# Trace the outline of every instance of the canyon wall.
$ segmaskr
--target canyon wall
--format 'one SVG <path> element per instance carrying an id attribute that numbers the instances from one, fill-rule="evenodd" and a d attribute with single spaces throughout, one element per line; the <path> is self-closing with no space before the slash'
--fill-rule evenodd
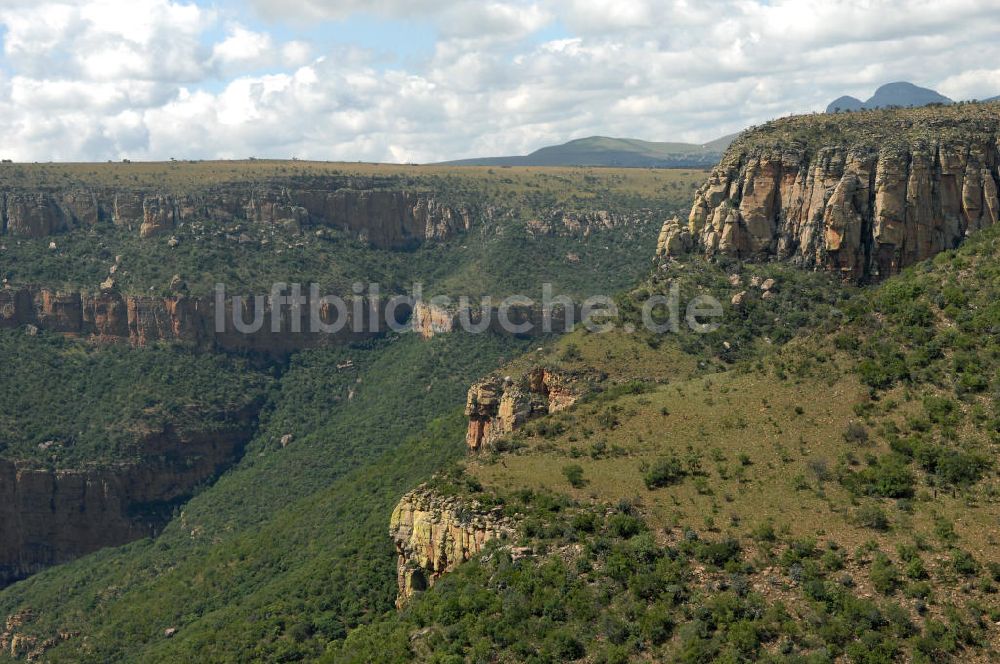
<path id="1" fill-rule="evenodd" d="M 255 429 L 256 405 L 243 411 L 224 415 L 225 424 L 210 431 L 176 429 L 169 426 L 160 431 L 148 432 L 138 444 L 139 460 L 114 466 L 90 469 L 55 470 L 24 462 L 0 458 L 0 587 L 30 575 L 46 567 L 68 561 L 105 547 L 119 545 L 157 533 L 172 515 L 173 507 L 187 498 L 196 487 L 215 477 L 238 458 Z"/>
<path id="2" fill-rule="evenodd" d="M 488 541 L 498 539 L 511 539 L 514 535 L 515 529 L 512 521 L 503 517 L 499 507 L 488 511 L 480 508 L 477 502 L 466 503 L 456 498 L 440 496 L 422 486 L 405 495 L 395 507 L 390 520 L 390 535 L 398 553 L 397 577 L 399 593 L 396 604 L 401 608 L 414 593 L 429 589 L 440 578 L 480 552 Z"/>
<path id="3" fill-rule="evenodd" d="M 260 321 L 257 331 L 240 332 L 234 323 L 232 297 L 224 299 L 224 326 L 217 327 L 215 299 L 176 295 L 169 297 L 127 296 L 111 289 L 97 293 L 68 292 L 44 288 L 0 288 L 0 329 L 24 326 L 103 341 L 126 341 L 140 347 L 160 341 L 179 342 L 197 346 L 281 355 L 302 349 L 336 345 L 372 337 L 386 330 L 387 315 L 398 323 L 406 322 L 411 312 L 408 305 L 393 307 L 385 300 L 375 309 L 366 303 L 361 308 L 361 317 L 356 317 L 350 303 L 341 329 L 327 333 L 312 329 L 310 305 L 301 307 L 298 320 L 293 322 L 291 308 L 287 305 L 281 308 L 276 322 L 268 297 L 258 303 L 252 298 L 240 299 L 237 318 L 248 325 L 256 319 Z M 332 305 L 320 303 L 318 321 L 326 325 L 334 325 L 341 315 Z M 373 317 L 378 318 L 378 329 L 371 325 Z"/>
<path id="4" fill-rule="evenodd" d="M 446 205 L 429 194 L 377 189 L 358 190 L 344 187 L 351 183 L 343 178 L 330 178 L 299 185 L 276 184 L 272 185 L 226 184 L 191 193 L 161 191 L 78 188 L 63 190 L 11 190 L 0 193 L 0 233 L 29 238 L 40 238 L 78 228 L 86 228 L 101 224 L 111 224 L 136 230 L 142 238 L 166 233 L 176 226 L 192 220 L 225 221 L 244 220 L 256 223 L 339 228 L 350 232 L 375 247 L 385 249 L 406 249 L 430 240 L 445 239 L 470 228 L 476 215 L 490 213 L 467 205 Z"/>
<path id="5" fill-rule="evenodd" d="M 802 146 L 742 147 L 740 141 L 731 149 L 698 192 L 687 221 L 675 219 L 665 222 L 658 241 L 658 256 L 674 256 L 692 251 L 747 260 L 780 259 L 808 268 L 834 271 L 849 279 L 863 281 L 887 277 L 916 262 L 958 245 L 968 233 L 996 223 L 1000 212 L 998 197 L 1000 150 L 997 138 L 991 133 L 960 140 L 925 140 L 872 148 L 869 143 L 811 149 Z"/>

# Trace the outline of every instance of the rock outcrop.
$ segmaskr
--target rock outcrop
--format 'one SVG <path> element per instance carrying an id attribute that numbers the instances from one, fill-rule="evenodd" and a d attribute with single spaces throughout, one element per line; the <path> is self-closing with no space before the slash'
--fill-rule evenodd
<path id="1" fill-rule="evenodd" d="M 500 334 L 509 334 L 526 338 L 571 331 L 574 325 L 581 320 L 582 307 L 574 303 L 555 303 L 546 311 L 542 305 L 509 303 L 497 305 L 491 302 L 488 307 L 481 303 L 465 307 L 435 303 L 431 302 L 416 302 L 413 308 L 411 323 L 412 330 L 427 339 L 461 330 L 476 333 L 488 331 Z"/>
<path id="2" fill-rule="evenodd" d="M 574 404 L 580 396 L 566 377 L 543 368 L 535 368 L 519 380 L 515 380 L 510 377 L 490 377 L 473 385 L 468 391 L 465 413 L 469 420 L 466 438 L 467 449 L 471 452 L 494 449 L 498 440 L 522 427 L 529 420 L 535 417 L 564 410 Z"/>
<path id="3" fill-rule="evenodd" d="M 187 499 L 196 487 L 214 478 L 237 458 L 254 431 L 257 404 L 240 412 L 225 414 L 211 430 L 187 430 L 166 426 L 163 430 L 146 432 L 137 443 L 137 460 L 111 467 L 67 470 L 56 470 L 0 458 L 0 576 L 0 587 L 33 574 L 49 566 L 66 562 L 96 550 L 156 534 L 172 515 L 173 507 Z"/>
<path id="4" fill-rule="evenodd" d="M 968 233 L 996 223 L 1000 212 L 998 195 L 1000 155 L 997 108 L 986 106 L 968 111 L 967 130 L 956 120 L 935 117 L 929 109 L 885 115 L 870 111 L 862 117 L 824 120 L 840 133 L 840 139 L 825 147 L 770 136 L 806 125 L 810 118 L 774 122 L 738 140 L 696 195 L 687 221 L 672 219 L 664 224 L 658 243 L 658 256 L 673 256 L 692 251 L 747 260 L 784 259 L 807 268 L 834 271 L 849 279 L 863 281 L 887 277 L 907 266 L 958 245 Z M 864 122 L 890 133 L 897 122 L 901 138 L 881 142 L 865 131 Z M 812 129 L 815 136 L 833 133 L 825 126 Z"/>
<path id="5" fill-rule="evenodd" d="M 624 214 L 600 210 L 581 212 L 553 209 L 543 216 L 529 220 L 526 224 L 526 229 L 529 236 L 553 236 L 588 237 L 592 234 L 616 228 L 643 226 L 652 219 L 650 210 Z"/>
<path id="6" fill-rule="evenodd" d="M 396 604 L 401 608 L 414 593 L 427 590 L 441 577 L 482 551 L 487 541 L 513 538 L 515 531 L 514 522 L 502 516 L 501 509 L 483 510 L 477 502 L 466 502 L 457 498 L 440 496 L 422 486 L 405 495 L 396 506 L 390 519 L 390 535 L 398 553 L 397 577 L 399 593 Z"/>

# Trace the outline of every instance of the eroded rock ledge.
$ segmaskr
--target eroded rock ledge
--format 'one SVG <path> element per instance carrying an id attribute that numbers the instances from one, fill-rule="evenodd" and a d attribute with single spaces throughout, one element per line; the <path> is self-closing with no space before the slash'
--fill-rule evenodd
<path id="1" fill-rule="evenodd" d="M 581 394 L 568 377 L 540 367 L 532 370 L 518 380 L 508 377 L 491 377 L 474 384 L 468 391 L 465 414 L 469 419 L 466 443 L 470 452 L 493 449 L 497 440 L 521 427 L 532 418 L 561 411 L 574 404 Z"/>
<path id="2" fill-rule="evenodd" d="M 458 498 L 441 496 L 423 486 L 403 496 L 393 511 L 390 522 L 390 535 L 398 552 L 397 578 L 399 591 L 396 604 L 400 609 L 415 593 L 429 589 L 444 575 L 482 551 L 488 541 L 514 538 L 515 524 L 501 514 L 501 507 L 486 511 L 475 501 L 467 502 Z"/>
<path id="3" fill-rule="evenodd" d="M 996 223 L 1000 212 L 998 197 L 1000 153 L 997 136 L 984 134 L 964 139 L 922 140 L 878 148 L 867 143 L 810 150 L 801 146 L 733 147 L 698 192 L 686 223 L 675 218 L 664 223 L 658 242 L 658 256 L 673 256 L 691 251 L 753 260 L 770 259 L 788 260 L 803 267 L 835 271 L 852 280 L 882 279 L 941 251 L 956 247 L 967 234 Z"/>

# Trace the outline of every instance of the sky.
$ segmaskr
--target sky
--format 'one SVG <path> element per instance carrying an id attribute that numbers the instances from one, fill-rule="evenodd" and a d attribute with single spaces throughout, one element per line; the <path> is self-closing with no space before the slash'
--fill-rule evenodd
<path id="1" fill-rule="evenodd" d="M 419 163 L 469 157 L 523 154 L 543 146 L 592 135 L 701 143 L 786 114 L 820 111 L 842 93 L 865 99 L 881 84 L 902 79 L 933 88 L 955 100 L 1000 96 L 1000 14 L 993 0 L 330 0 L 0 0 L 0 156 L 18 161 L 74 161 L 196 159 L 245 157 Z"/>

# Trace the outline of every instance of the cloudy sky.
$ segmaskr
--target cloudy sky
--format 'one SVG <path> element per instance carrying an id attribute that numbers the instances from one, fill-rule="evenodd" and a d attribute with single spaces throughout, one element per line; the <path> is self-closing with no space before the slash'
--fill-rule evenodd
<path id="1" fill-rule="evenodd" d="M 260 157 L 419 162 L 477 156 L 525 153 L 544 145 L 595 134 L 659 140 L 707 141 L 757 122 L 794 112 L 819 110 L 845 92 L 866 99 L 880 83 L 908 79 L 956 99 L 1000 95 L 1000 14 L 991 0 L 457 0 L 0 0 L 0 156 L 24 161 Z"/>

